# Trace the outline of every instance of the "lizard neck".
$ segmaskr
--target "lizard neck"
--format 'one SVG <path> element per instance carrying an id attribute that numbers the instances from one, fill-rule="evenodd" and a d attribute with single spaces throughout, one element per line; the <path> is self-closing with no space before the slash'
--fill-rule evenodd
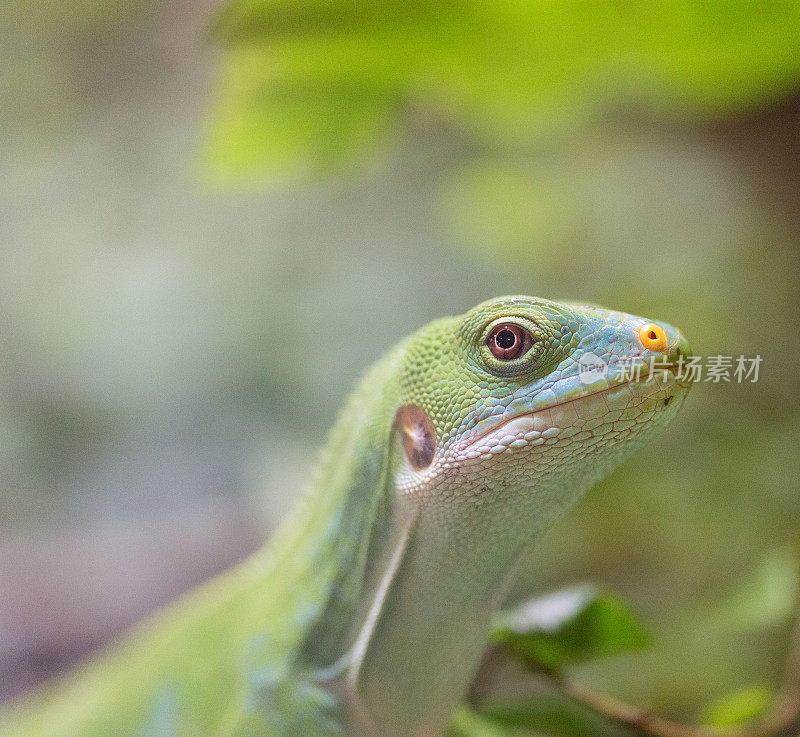
<path id="1" fill-rule="evenodd" d="M 389 734 L 400 737 L 443 733 L 455 708 L 466 692 L 485 649 L 490 619 L 503 597 L 509 575 L 521 553 L 532 540 L 495 540 L 494 555 L 487 556 L 484 546 L 461 546 L 433 516 L 408 508 L 399 516 L 404 522 L 395 536 L 396 545 L 354 646 L 347 678 L 347 697 L 354 734 L 367 736 Z M 482 532 L 476 529 L 476 540 Z"/>
<path id="2" fill-rule="evenodd" d="M 467 495 L 464 509 L 453 515 L 453 500 L 399 498 L 397 519 L 403 521 L 394 537 L 395 548 L 356 643 L 348 675 L 348 697 L 356 736 L 390 734 L 403 737 L 444 733 L 452 713 L 466 693 L 485 650 L 491 615 L 500 607 L 517 563 L 564 510 L 590 485 L 593 478 L 572 476 L 541 483 L 534 493 L 521 494 L 517 488 L 495 488 L 495 498 L 479 506 Z M 514 514 L 498 517 L 498 509 L 514 509 Z"/>

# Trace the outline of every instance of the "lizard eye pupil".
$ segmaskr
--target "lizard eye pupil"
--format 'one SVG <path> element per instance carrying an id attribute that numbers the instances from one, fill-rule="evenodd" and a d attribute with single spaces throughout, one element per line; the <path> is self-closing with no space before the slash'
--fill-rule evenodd
<path id="1" fill-rule="evenodd" d="M 517 336 L 510 330 L 504 329 L 499 331 L 495 337 L 495 341 L 498 346 L 499 347 L 506 350 L 511 348 L 517 343 Z"/>
<path id="2" fill-rule="evenodd" d="M 529 349 L 533 341 L 529 333 L 518 325 L 512 323 L 497 325 L 492 329 L 487 338 L 487 345 L 494 356 L 502 360 L 509 360 L 519 357 Z"/>

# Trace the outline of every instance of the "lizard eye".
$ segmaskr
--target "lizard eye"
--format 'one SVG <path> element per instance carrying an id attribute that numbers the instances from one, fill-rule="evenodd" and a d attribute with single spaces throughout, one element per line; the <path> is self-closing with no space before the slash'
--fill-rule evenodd
<path id="1" fill-rule="evenodd" d="M 528 351 L 534 342 L 532 335 L 519 325 L 512 323 L 503 323 L 497 325 L 492 329 L 487 337 L 487 345 L 494 356 L 502 360 L 511 360 L 519 357 Z"/>

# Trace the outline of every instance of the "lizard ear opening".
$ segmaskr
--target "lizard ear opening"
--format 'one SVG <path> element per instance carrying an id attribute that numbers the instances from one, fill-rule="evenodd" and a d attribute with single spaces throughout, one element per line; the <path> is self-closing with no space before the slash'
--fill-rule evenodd
<path id="1" fill-rule="evenodd" d="M 433 423 L 425 411 L 417 405 L 403 405 L 397 412 L 395 419 L 395 426 L 400 433 L 404 450 L 411 465 L 415 470 L 420 470 L 429 466 L 433 459 L 436 448 L 436 438 Z"/>

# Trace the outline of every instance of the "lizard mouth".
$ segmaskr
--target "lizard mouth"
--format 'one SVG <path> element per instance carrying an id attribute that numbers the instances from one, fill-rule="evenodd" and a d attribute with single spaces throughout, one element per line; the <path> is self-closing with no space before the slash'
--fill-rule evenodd
<path id="1" fill-rule="evenodd" d="M 576 434 L 582 430 L 590 432 L 598 426 L 625 420 L 622 416 L 627 407 L 646 398 L 632 388 L 647 383 L 648 376 L 621 381 L 531 410 L 500 419 L 497 423 L 476 433 L 462 448 L 467 457 L 488 453 L 494 453 L 507 448 L 519 448 L 529 445 L 542 444 L 549 438 Z M 649 398 L 656 397 L 656 409 L 664 409 L 672 403 L 678 393 L 685 393 L 691 383 L 679 378 L 677 366 L 663 366 L 672 376 L 667 382 L 657 379 L 650 381 L 657 389 Z"/>

